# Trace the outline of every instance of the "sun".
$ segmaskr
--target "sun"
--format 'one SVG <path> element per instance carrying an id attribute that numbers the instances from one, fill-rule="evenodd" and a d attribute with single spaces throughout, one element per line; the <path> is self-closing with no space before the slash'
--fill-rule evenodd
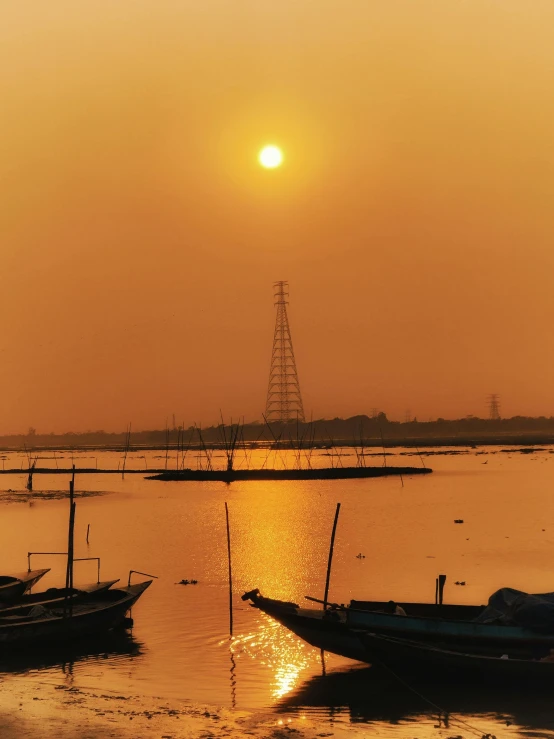
<path id="1" fill-rule="evenodd" d="M 262 167 L 269 169 L 273 169 L 279 167 L 283 161 L 283 155 L 281 149 L 274 145 L 267 145 L 261 149 L 258 156 L 258 160 Z"/>

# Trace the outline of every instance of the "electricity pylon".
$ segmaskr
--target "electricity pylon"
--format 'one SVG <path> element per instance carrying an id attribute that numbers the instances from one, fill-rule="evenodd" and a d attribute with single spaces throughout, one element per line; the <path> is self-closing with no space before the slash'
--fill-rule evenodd
<path id="1" fill-rule="evenodd" d="M 500 420 L 500 413 L 499 394 L 491 394 L 488 396 L 489 412 L 489 416 L 490 420 Z"/>
<path id="2" fill-rule="evenodd" d="M 274 284 L 274 294 L 277 310 L 267 396 L 265 417 L 268 422 L 272 421 L 284 423 L 297 420 L 304 423 L 305 417 L 287 313 L 288 281 L 279 281 Z"/>

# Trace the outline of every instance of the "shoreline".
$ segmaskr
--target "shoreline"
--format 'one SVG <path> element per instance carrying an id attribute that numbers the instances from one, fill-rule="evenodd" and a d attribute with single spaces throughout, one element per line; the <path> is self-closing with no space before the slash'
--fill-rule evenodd
<path id="1" fill-rule="evenodd" d="M 292 469 L 260 469 L 227 471 L 223 470 L 195 470 L 191 469 L 172 471 L 165 469 L 125 469 L 124 474 L 142 475 L 146 479 L 168 481 L 224 482 L 272 480 L 310 480 L 363 479 L 396 475 L 405 476 L 431 473 L 432 469 L 428 467 L 407 467 L 347 467 Z M 84 474 L 109 474 L 122 475 L 122 469 L 80 468 L 34 468 L 31 475 Z M 27 469 L 12 469 L 0 470 L 0 475 L 30 474 Z"/>
<path id="2" fill-rule="evenodd" d="M 1 679 L 2 701 L 0 708 L 0 732 L 3 739 L 138 739 L 189 739 L 193 737 L 200 739 L 242 739 L 245 735 L 258 739 L 282 739 L 293 735 L 299 739 L 312 739 L 323 736 L 341 739 L 351 735 L 351 730 L 300 716 L 278 713 L 271 708 L 258 712 L 196 704 L 190 701 L 147 696 L 126 696 L 121 693 L 108 693 L 77 686 L 71 673 L 64 675 L 66 685 L 28 680 L 22 676 Z"/>
<path id="3" fill-rule="evenodd" d="M 389 476 L 407 476 L 419 474 L 428 474 L 432 472 L 431 468 L 421 467 L 404 467 L 386 466 L 372 467 L 348 467 L 289 469 L 242 469 L 228 471 L 224 470 L 168 470 L 146 478 L 151 480 L 170 481 L 213 481 L 229 483 L 240 481 L 277 481 L 300 480 L 304 481 L 327 480 L 362 479 Z"/>
<path id="4" fill-rule="evenodd" d="M 384 438 L 378 437 L 364 437 L 362 444 L 359 439 L 346 438 L 342 439 L 337 437 L 332 444 L 316 442 L 312 445 L 285 441 L 262 443 L 247 440 L 244 445 L 250 450 L 256 449 L 263 450 L 274 449 L 297 451 L 301 449 L 313 449 L 319 451 L 324 451 L 334 448 L 357 448 L 370 449 L 397 448 L 402 447 L 416 450 L 420 448 L 449 447 L 463 447 L 472 448 L 492 446 L 554 446 L 554 434 L 528 433 L 488 434 L 467 434 Z M 123 444 L 80 444 L 74 445 L 28 444 L 25 449 L 20 445 L 0 445 L 0 453 L 39 452 L 57 451 L 64 452 L 89 452 L 93 451 L 121 453 L 127 451 L 175 451 L 182 447 L 172 441 L 169 445 L 133 443 L 129 449 Z M 194 443 L 187 446 L 188 451 L 205 451 L 205 449 L 223 451 L 227 450 L 225 444 L 217 442 L 207 442 L 203 444 Z"/>

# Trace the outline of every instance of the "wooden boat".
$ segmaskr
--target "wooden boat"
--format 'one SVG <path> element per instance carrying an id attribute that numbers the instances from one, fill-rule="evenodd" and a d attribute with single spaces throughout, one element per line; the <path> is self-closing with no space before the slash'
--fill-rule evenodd
<path id="1" fill-rule="evenodd" d="M 50 645 L 54 642 L 74 640 L 108 632 L 123 625 L 128 612 L 153 581 L 150 580 L 116 589 L 108 589 L 93 595 L 84 602 L 62 604 L 49 608 L 34 605 L 28 606 L 26 612 L 5 615 L 0 612 L 0 648 L 16 647 L 22 649 L 28 646 L 43 645 Z"/>
<path id="2" fill-rule="evenodd" d="M 0 576 L 0 607 L 4 604 L 8 604 L 13 603 L 26 593 L 37 582 L 50 570 L 46 569 L 30 570 L 26 572 L 14 575 L 6 575 Z"/>
<path id="3" fill-rule="evenodd" d="M 131 570 L 127 586 L 116 589 L 109 589 L 115 581 L 88 586 L 88 593 L 80 592 L 73 587 L 75 504 L 74 497 L 74 471 L 69 487 L 69 515 L 66 586 L 63 590 L 56 591 L 54 598 L 40 601 L 35 600 L 12 609 L 0 610 L 0 649 L 35 647 L 46 647 L 58 642 L 66 644 L 72 640 L 104 634 L 124 625 L 128 612 L 152 582 L 152 578 L 131 586 L 131 578 L 133 573 L 149 577 L 155 577 Z"/>
<path id="4" fill-rule="evenodd" d="M 15 615 L 19 613 L 25 613 L 25 610 L 31 606 L 51 607 L 61 603 L 67 602 L 68 598 L 73 602 L 81 601 L 108 589 L 120 580 L 116 580 L 104 581 L 80 586 L 71 590 L 64 588 L 51 588 L 45 591 L 22 596 L 16 604 L 0 607 L 0 616 L 11 615 Z"/>
<path id="5" fill-rule="evenodd" d="M 519 683 L 530 680 L 554 682 L 554 658 L 549 652 L 541 655 L 522 657 L 517 649 L 514 653 L 507 652 L 503 654 L 478 654 L 440 647 L 409 640 L 369 633 L 360 633 L 359 637 L 367 651 L 367 661 L 376 666 L 398 671 L 402 674 L 432 675 L 436 677 L 446 677 L 458 679 L 476 679 L 515 680 Z"/>
<path id="6" fill-rule="evenodd" d="M 496 649 L 501 654 L 516 648 L 526 653 L 532 650 L 547 652 L 554 647 L 554 624 L 550 632 L 521 626 L 472 621 L 485 610 L 485 606 L 450 606 L 429 604 L 405 603 L 401 604 L 407 616 L 384 612 L 388 603 L 352 601 L 349 607 L 336 605 L 324 610 L 301 608 L 298 604 L 266 598 L 256 589 L 243 595 L 243 600 L 251 600 L 252 605 L 267 613 L 311 645 L 358 661 L 371 662 L 366 646 L 360 638 L 360 634 L 371 633 L 450 647 L 454 645 L 466 648 L 469 653 Z"/>
<path id="7" fill-rule="evenodd" d="M 302 608 L 296 603 L 282 601 L 264 597 L 257 590 L 244 593 L 242 600 L 251 600 L 253 606 L 268 614 L 309 644 L 313 646 L 354 660 L 365 661 L 366 650 L 355 631 L 347 625 L 345 609 L 338 609 L 330 611 Z"/>

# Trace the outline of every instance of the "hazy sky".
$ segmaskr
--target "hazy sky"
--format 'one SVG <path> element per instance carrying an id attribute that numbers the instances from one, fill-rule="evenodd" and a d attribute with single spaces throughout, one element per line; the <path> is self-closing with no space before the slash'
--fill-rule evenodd
<path id="1" fill-rule="evenodd" d="M 548 0 L 75 0 L 5 1 L 0 6 L 0 241 L 1 247 L 0 432 L 81 430 L 162 427 L 166 418 L 210 424 L 220 415 L 258 419 L 264 409 L 274 320 L 272 281 L 286 279 L 290 282 L 290 319 L 306 412 L 315 417 L 353 415 L 376 407 L 401 420 L 407 408 L 420 419 L 485 414 L 487 393 L 500 393 L 502 414 L 554 414 L 554 206 L 554 1 Z M 270 141 L 283 147 L 286 165 L 277 171 L 263 171 L 255 161 L 259 148 Z"/>

